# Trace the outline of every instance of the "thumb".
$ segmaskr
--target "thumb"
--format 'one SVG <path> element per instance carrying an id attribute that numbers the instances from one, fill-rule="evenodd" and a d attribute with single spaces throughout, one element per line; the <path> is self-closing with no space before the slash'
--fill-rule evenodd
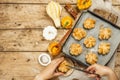
<path id="1" fill-rule="evenodd" d="M 60 76 L 64 74 L 65 73 L 58 72 L 56 73 L 54 73 L 54 77 Z"/>

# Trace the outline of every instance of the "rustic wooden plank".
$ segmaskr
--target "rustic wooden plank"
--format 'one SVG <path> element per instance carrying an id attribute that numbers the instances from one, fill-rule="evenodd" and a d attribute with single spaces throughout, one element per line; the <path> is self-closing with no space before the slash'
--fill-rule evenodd
<path id="1" fill-rule="evenodd" d="M 116 59 L 115 66 L 115 71 L 119 79 L 120 79 L 120 53 L 119 51 L 116 55 Z"/>
<path id="2" fill-rule="evenodd" d="M 113 6 L 113 7 L 116 12 L 118 16 L 118 20 L 116 24 L 120 27 L 120 13 L 119 15 L 120 11 L 120 6 Z"/>
<path id="3" fill-rule="evenodd" d="M 111 13 L 109 17 L 108 16 L 108 20 L 115 24 L 116 24 L 118 20 L 118 16 L 116 16 L 116 15 Z"/>
<path id="4" fill-rule="evenodd" d="M 0 4 L 0 29 L 4 29 L 8 28 L 6 29 L 13 28 L 44 28 L 46 26 L 50 25 L 54 25 L 54 24 L 51 18 L 47 15 L 46 10 L 46 5 L 34 5 L 18 4 Z M 63 8 L 62 10 L 61 19 L 63 16 L 67 16 L 69 15 L 67 11 Z"/>
<path id="5" fill-rule="evenodd" d="M 0 30 L 0 51 L 47 51 L 47 48 L 48 44 L 52 41 L 48 41 L 44 39 L 42 35 L 42 30 L 44 29 L 41 29 L 37 30 Z M 67 30 L 64 30 L 60 29 L 59 31 L 58 29 L 58 34 L 56 38 L 55 37 L 55 41 L 58 41 L 63 37 Z"/>
<path id="6" fill-rule="evenodd" d="M 0 3 L 47 3 L 51 1 L 52 0 L 0 0 Z M 68 3 L 72 3 L 72 4 L 77 2 L 77 0 L 53 0 L 62 4 Z"/>
<path id="7" fill-rule="evenodd" d="M 42 53 L 40 52 L 33 52 L 35 53 L 31 52 L 23 52 L 25 53 L 21 52 L 23 53 L 19 52 L 0 52 L 0 80 L 13 80 L 14 77 L 14 80 L 32 80 L 36 74 L 40 73 L 42 69 L 46 68 L 44 67 L 39 64 L 37 58 L 38 60 L 38 56 Z"/>
<path id="8" fill-rule="evenodd" d="M 41 66 L 38 62 L 38 60 L 37 60 L 39 55 L 44 52 L 0 52 L 0 80 L 33 80 L 35 76 L 41 72 L 45 67 Z M 52 79 L 50 80 L 59 80 L 56 78 Z"/>
<path id="9" fill-rule="evenodd" d="M 115 5 L 120 5 L 120 0 L 112 0 L 112 4 Z"/>
<path id="10" fill-rule="evenodd" d="M 114 14 L 103 9 L 94 9 L 94 12 L 100 16 L 113 23 L 116 24 L 118 20 L 118 16 Z"/>
<path id="11" fill-rule="evenodd" d="M 0 80 L 34 80 L 34 77 L 32 76 L 16 76 L 6 75 L 1 77 L 0 76 Z"/>
<path id="12" fill-rule="evenodd" d="M 109 15 L 110 17 L 110 12 L 105 11 L 107 10 L 99 9 L 95 9 L 93 10 L 96 14 L 101 15 L 99 16 L 106 18 L 104 19 L 108 19 Z"/>

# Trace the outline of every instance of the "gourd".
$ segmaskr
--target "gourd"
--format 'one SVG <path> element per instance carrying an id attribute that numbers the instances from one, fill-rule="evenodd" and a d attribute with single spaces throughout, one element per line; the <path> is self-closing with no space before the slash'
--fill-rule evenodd
<path id="1" fill-rule="evenodd" d="M 47 40 L 51 40 L 55 39 L 55 38 L 57 35 L 57 29 L 53 26 L 48 26 L 44 28 L 43 33 L 43 37 Z"/>
<path id="2" fill-rule="evenodd" d="M 71 17 L 67 16 L 65 17 L 63 17 L 61 21 L 62 27 L 65 28 L 71 28 L 72 26 L 73 21 Z"/>
<path id="3" fill-rule="evenodd" d="M 60 17 L 62 9 L 62 8 L 59 3 L 52 1 L 47 5 L 46 10 L 48 15 L 52 18 L 54 22 L 56 27 L 60 27 L 61 26 L 60 21 Z"/>
<path id="4" fill-rule="evenodd" d="M 92 1 L 90 0 L 78 0 L 77 3 L 77 5 L 78 9 L 83 10 L 87 9 L 92 5 Z"/>

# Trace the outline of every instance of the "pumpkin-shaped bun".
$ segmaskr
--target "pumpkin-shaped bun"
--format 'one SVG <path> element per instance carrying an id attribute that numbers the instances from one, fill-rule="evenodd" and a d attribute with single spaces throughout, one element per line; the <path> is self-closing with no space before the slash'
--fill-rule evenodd
<path id="1" fill-rule="evenodd" d="M 110 49 L 110 43 L 106 42 L 102 42 L 102 44 L 101 42 L 98 48 L 98 52 L 99 54 L 103 54 L 104 55 L 109 53 Z"/>
<path id="2" fill-rule="evenodd" d="M 72 35 L 76 40 L 80 40 L 85 37 L 86 37 L 86 33 L 87 34 L 85 30 L 81 28 L 75 28 L 73 31 Z"/>
<path id="3" fill-rule="evenodd" d="M 91 52 L 87 54 L 85 58 L 86 58 L 86 62 L 90 64 L 93 64 L 97 63 L 98 60 L 98 56 L 94 53 Z"/>
<path id="4" fill-rule="evenodd" d="M 70 54 L 76 56 L 81 54 L 82 52 L 82 48 L 80 44 L 76 43 L 72 43 L 70 47 Z"/>
<path id="5" fill-rule="evenodd" d="M 112 30 L 109 28 L 105 28 L 101 27 L 99 33 L 99 39 L 104 40 L 105 39 L 109 39 L 111 36 Z"/>
<path id="6" fill-rule="evenodd" d="M 95 22 L 95 20 L 91 18 L 87 18 L 84 22 L 83 26 L 84 24 L 84 28 L 89 29 L 91 29 L 95 27 L 96 20 Z"/>
<path id="7" fill-rule="evenodd" d="M 88 48 L 94 47 L 96 43 L 96 39 L 92 36 L 88 37 L 84 40 L 84 45 Z"/>
<path id="8" fill-rule="evenodd" d="M 65 60 L 59 65 L 58 69 L 59 71 L 65 73 L 69 71 L 70 69 L 69 65 L 70 67 L 70 63 L 66 60 Z"/>

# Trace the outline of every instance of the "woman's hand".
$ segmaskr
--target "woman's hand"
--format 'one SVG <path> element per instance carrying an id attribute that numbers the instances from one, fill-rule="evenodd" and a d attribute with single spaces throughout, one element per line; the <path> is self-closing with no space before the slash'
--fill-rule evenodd
<path id="1" fill-rule="evenodd" d="M 112 70 L 113 69 L 108 68 L 110 67 L 102 66 L 97 64 L 93 64 L 95 65 L 92 65 L 85 70 L 91 73 L 94 73 L 100 75 L 102 77 L 103 76 L 107 76 L 108 78 L 108 80 L 118 80 L 116 75 L 115 74 Z M 98 80 L 100 80 L 100 78 L 93 74 L 90 74 L 87 76 L 92 77 L 93 77 L 97 79 Z M 112 77 L 114 78 L 111 78 Z"/>
<path id="2" fill-rule="evenodd" d="M 59 76 L 64 74 L 60 72 L 55 72 L 55 71 L 58 66 L 64 59 L 63 57 L 61 58 L 59 58 L 52 61 L 41 73 L 36 76 L 34 80 L 47 80 L 54 77 Z"/>

